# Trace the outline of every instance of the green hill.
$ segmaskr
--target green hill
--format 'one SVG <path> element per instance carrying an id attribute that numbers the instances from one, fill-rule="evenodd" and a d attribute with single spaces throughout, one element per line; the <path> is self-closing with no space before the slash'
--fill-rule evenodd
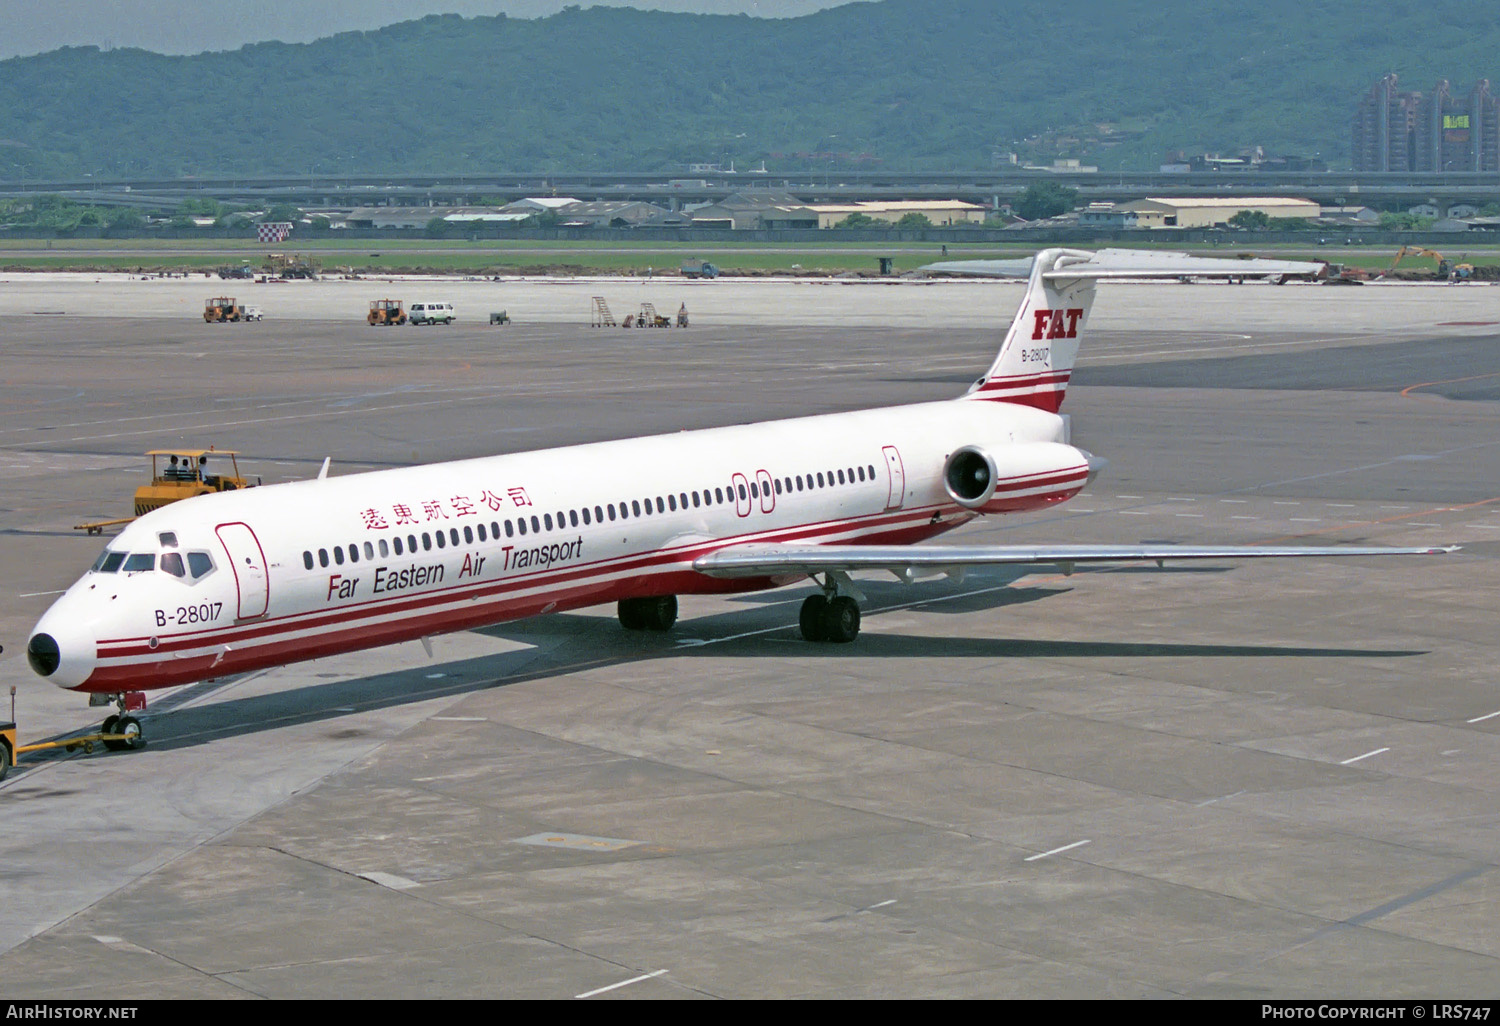
<path id="1" fill-rule="evenodd" d="M 1167 149 L 1225 149 L 1254 144 L 1347 165 L 1351 115 L 1359 97 L 1382 73 L 1395 70 L 1410 88 L 1425 89 L 1444 76 L 1460 89 L 1493 71 L 1500 83 L 1500 27 L 1456 0 L 1390 0 L 1382 4 L 1272 0 L 1230 5 L 1172 0 L 1078 0 L 1046 7 L 1018 0 L 884 0 L 780 20 L 576 7 L 540 20 L 440 16 L 302 45 L 258 44 L 231 51 L 173 58 L 137 50 L 74 48 L 0 62 L 0 177 L 254 174 L 586 169 L 677 172 L 691 161 L 766 162 L 773 171 L 875 167 L 897 170 L 980 169 L 1021 140 L 1047 134 L 1035 152 L 1077 156 L 1106 168 L 1154 169 Z"/>

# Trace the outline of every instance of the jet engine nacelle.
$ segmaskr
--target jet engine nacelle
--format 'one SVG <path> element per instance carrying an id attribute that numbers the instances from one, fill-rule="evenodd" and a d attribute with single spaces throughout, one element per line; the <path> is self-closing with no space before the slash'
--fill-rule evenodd
<path id="1" fill-rule="evenodd" d="M 1103 461 L 1073 446 L 1051 442 L 1029 442 L 1009 445 L 993 450 L 973 445 L 963 446 L 948 456 L 943 471 L 943 483 L 948 495 L 961 506 L 982 513 L 1006 513 L 1040 509 L 1075 496 L 1103 465 Z"/>

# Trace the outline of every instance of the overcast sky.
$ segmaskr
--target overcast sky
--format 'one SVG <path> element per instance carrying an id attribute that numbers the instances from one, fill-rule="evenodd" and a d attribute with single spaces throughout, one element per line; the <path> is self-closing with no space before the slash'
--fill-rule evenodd
<path id="1" fill-rule="evenodd" d="M 0 0 L 0 59 L 43 52 L 70 45 L 138 47 L 164 53 L 189 53 L 236 48 L 246 43 L 274 39 L 290 42 L 305 42 L 342 31 L 370 29 L 435 13 L 537 17 L 554 13 L 569 3 L 584 7 L 610 5 L 705 13 L 732 14 L 746 13 L 766 17 L 793 17 L 850 0 Z"/>

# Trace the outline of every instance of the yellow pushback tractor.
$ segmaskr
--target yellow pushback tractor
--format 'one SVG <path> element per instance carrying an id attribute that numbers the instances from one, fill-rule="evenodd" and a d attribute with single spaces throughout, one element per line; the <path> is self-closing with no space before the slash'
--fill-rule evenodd
<path id="1" fill-rule="evenodd" d="M 407 315 L 403 307 L 403 301 L 389 299 L 371 300 L 369 312 L 367 316 L 367 323 L 371 325 L 392 326 L 405 324 L 407 320 Z"/>
<path id="2" fill-rule="evenodd" d="M 203 317 L 206 323 L 239 322 L 245 320 L 245 310 L 243 305 L 238 304 L 234 297 L 214 297 L 206 301 Z"/>
<path id="3" fill-rule="evenodd" d="M 145 454 L 152 458 L 151 482 L 136 489 L 134 500 L 134 517 L 75 525 L 75 529 L 83 530 L 92 535 L 102 533 L 105 528 L 128 523 L 135 518 L 168 504 L 198 495 L 242 489 L 258 484 L 259 480 L 252 482 L 241 474 L 237 465 L 237 451 L 209 449 L 173 449 L 153 450 Z"/>

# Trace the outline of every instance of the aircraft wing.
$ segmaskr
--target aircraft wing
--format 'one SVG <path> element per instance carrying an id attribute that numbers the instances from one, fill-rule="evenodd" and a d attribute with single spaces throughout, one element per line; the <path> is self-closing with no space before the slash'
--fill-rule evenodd
<path id="1" fill-rule="evenodd" d="M 1124 279 L 1206 277 L 1242 278 L 1265 277 L 1275 278 L 1318 277 L 1326 271 L 1326 264 L 1320 262 L 1202 257 L 1183 252 L 1105 249 L 1099 251 L 1065 250 L 1052 269 L 1043 273 L 1049 279 Z M 1032 259 L 948 261 L 923 266 L 920 271 L 979 277 L 1026 278 L 1031 273 Z"/>
<path id="2" fill-rule="evenodd" d="M 1320 547 L 1156 545 L 979 545 L 959 546 L 771 545 L 749 544 L 726 547 L 695 559 L 694 569 L 715 578 L 757 577 L 823 573 L 831 571 L 886 570 L 906 579 L 915 571 L 929 572 L 971 567 L 1003 565 L 1052 565 L 1069 574 L 1075 564 L 1153 561 L 1160 565 L 1168 560 L 1230 560 L 1268 558 L 1434 555 L 1456 551 L 1458 546 L 1421 547 L 1338 546 Z"/>

